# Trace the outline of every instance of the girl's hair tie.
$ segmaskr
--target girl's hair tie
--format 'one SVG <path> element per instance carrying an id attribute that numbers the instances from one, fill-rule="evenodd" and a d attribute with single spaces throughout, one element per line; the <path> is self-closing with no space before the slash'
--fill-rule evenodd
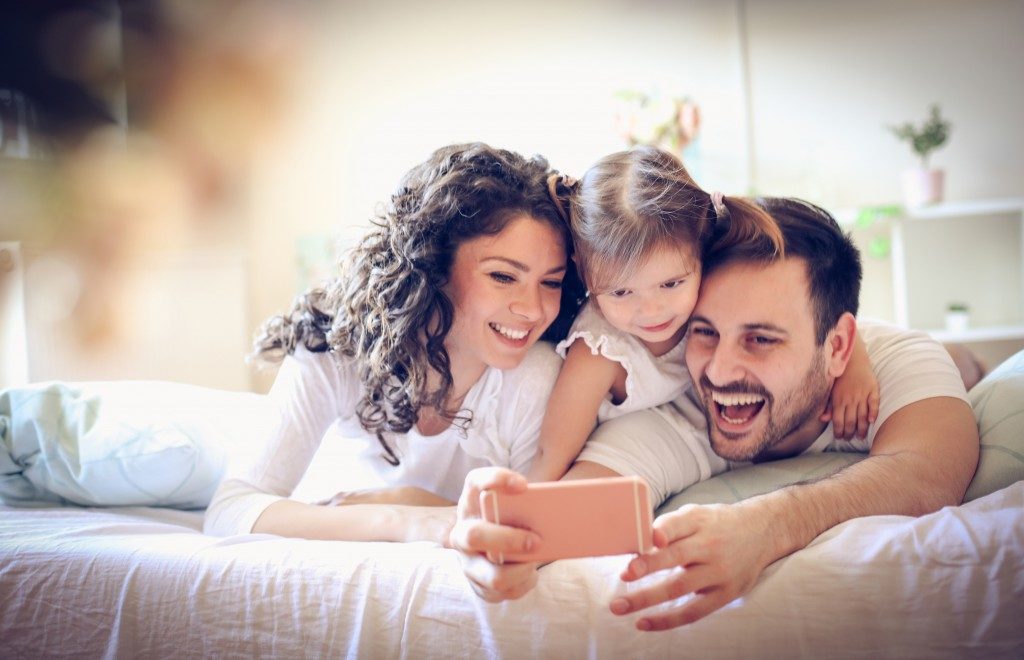
<path id="1" fill-rule="evenodd" d="M 548 192 L 551 199 L 554 203 L 559 214 L 566 223 L 570 222 L 569 208 L 567 196 L 573 193 L 578 181 L 571 177 L 557 173 L 553 173 L 547 177 Z M 564 189 L 566 193 L 560 194 L 560 188 Z"/>
<path id="2" fill-rule="evenodd" d="M 724 195 L 719 191 L 714 191 L 711 195 L 712 206 L 716 214 L 720 219 L 729 213 L 724 201 Z"/>

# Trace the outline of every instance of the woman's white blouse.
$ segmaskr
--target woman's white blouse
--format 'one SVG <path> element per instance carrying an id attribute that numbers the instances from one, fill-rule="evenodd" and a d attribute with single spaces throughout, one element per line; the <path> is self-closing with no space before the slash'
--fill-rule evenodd
<path id="1" fill-rule="evenodd" d="M 455 425 L 434 436 L 423 436 L 414 428 L 404 434 L 389 433 L 384 436 L 401 461 L 399 466 L 390 465 L 376 436 L 362 429 L 355 411 L 363 390 L 352 363 L 326 353 L 312 353 L 302 348 L 284 360 L 269 396 L 278 408 L 279 422 L 259 457 L 248 465 L 234 466 L 215 494 L 207 511 L 204 526 L 207 533 L 222 535 L 249 533 L 262 512 L 272 503 L 290 496 L 306 471 L 326 431 L 334 425 L 337 432 L 359 444 L 358 458 L 364 468 L 376 473 L 384 485 L 416 486 L 454 501 L 461 492 L 466 474 L 476 467 L 497 465 L 525 473 L 535 453 L 544 412 L 561 363 L 549 343 L 537 342 L 517 368 L 510 370 L 487 368 L 464 399 L 463 408 L 472 411 L 472 420 L 465 431 Z M 338 491 L 346 486 L 339 482 Z"/>

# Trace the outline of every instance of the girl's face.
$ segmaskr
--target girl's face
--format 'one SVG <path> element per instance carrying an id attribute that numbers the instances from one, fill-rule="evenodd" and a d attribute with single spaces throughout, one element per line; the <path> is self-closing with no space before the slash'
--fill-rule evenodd
<path id="1" fill-rule="evenodd" d="M 596 292 L 596 301 L 605 319 L 618 329 L 636 336 L 656 355 L 663 355 L 680 341 L 685 331 L 685 326 L 696 303 L 700 282 L 700 263 L 690 248 L 672 245 L 667 245 L 657 249 L 628 276 L 602 291 Z"/>
<path id="2" fill-rule="evenodd" d="M 566 250 L 562 236 L 548 224 L 524 215 L 512 219 L 500 233 L 492 236 L 482 236 L 463 242 L 456 250 L 446 291 L 454 307 L 453 323 L 445 342 L 452 364 L 452 372 L 456 379 L 463 375 L 474 380 L 489 366 L 500 369 L 515 368 L 556 317 L 559 311 L 562 281 L 566 271 Z"/>

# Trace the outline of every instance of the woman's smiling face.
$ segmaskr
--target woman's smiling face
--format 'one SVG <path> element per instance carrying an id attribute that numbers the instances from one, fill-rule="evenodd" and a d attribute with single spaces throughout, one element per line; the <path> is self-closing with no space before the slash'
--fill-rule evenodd
<path id="1" fill-rule="evenodd" d="M 482 236 L 463 242 L 456 250 L 446 291 L 454 307 L 453 323 L 445 342 L 452 364 L 452 374 L 479 375 L 488 366 L 500 369 L 514 369 L 559 313 L 562 280 L 565 275 L 567 255 L 563 238 L 551 225 L 522 214 L 510 220 L 502 231 L 492 236 Z"/>

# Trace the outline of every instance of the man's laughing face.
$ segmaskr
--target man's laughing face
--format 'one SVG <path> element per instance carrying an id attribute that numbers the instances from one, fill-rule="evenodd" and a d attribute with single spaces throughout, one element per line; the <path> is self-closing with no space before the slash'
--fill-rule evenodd
<path id="1" fill-rule="evenodd" d="M 695 388 L 705 408 L 711 445 L 716 454 L 731 461 L 760 461 L 795 455 L 808 447 L 827 425 L 818 419 L 826 404 L 835 376 L 826 346 L 818 346 L 815 340 L 815 323 L 804 260 L 793 258 L 766 265 L 742 262 L 722 266 L 705 278 L 690 324 L 686 360 Z"/>

